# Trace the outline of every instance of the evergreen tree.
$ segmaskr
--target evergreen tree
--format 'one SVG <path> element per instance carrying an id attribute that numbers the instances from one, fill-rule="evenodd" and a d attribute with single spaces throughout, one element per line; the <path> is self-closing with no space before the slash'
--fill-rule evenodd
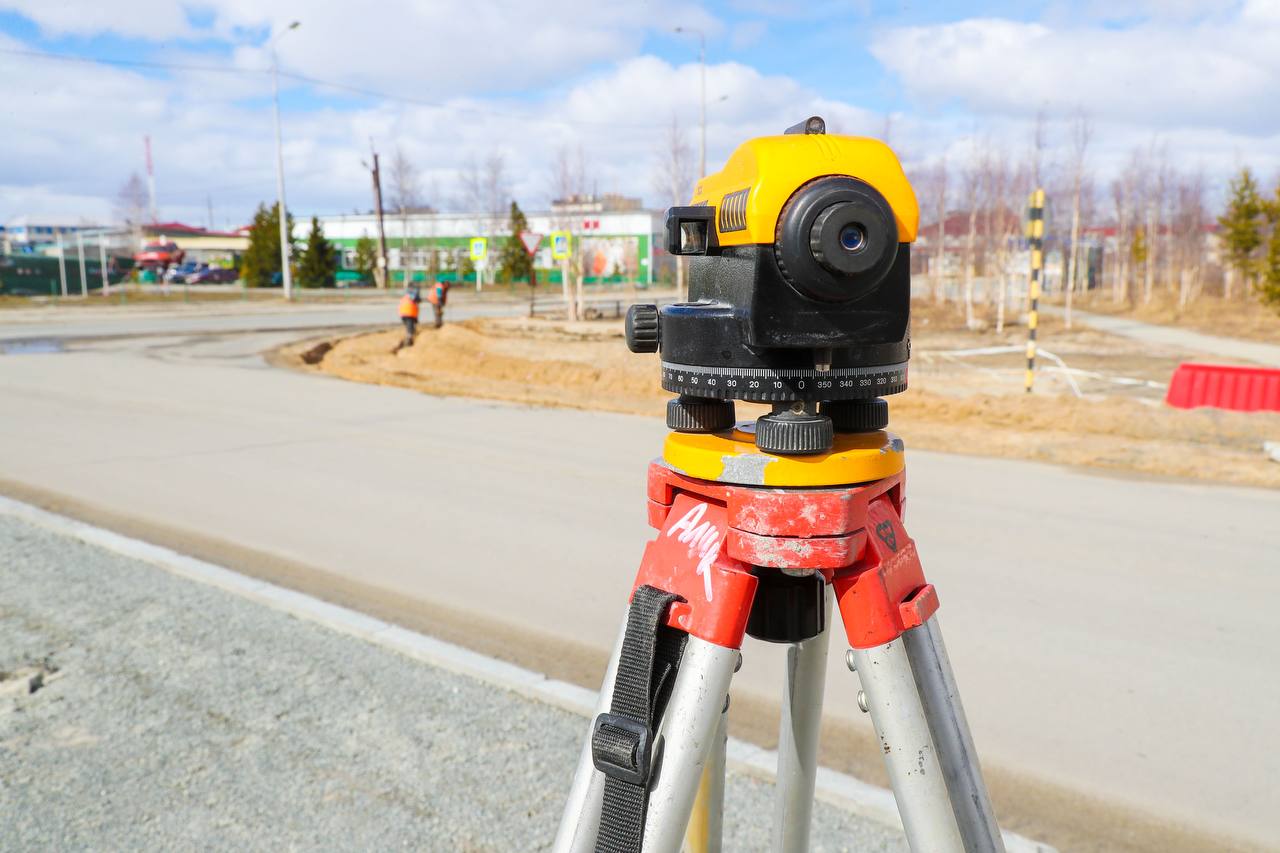
<path id="1" fill-rule="evenodd" d="M 375 242 L 366 235 L 362 235 L 357 241 L 355 248 L 355 268 L 366 281 L 373 282 L 377 263 L 377 250 Z"/>
<path id="2" fill-rule="evenodd" d="M 1226 260 L 1229 266 L 1239 273 L 1246 286 L 1255 279 L 1257 270 L 1256 251 L 1263 242 L 1258 219 L 1266 207 L 1259 194 L 1257 184 L 1249 168 L 1245 167 L 1230 184 L 1230 195 L 1225 214 L 1217 220 L 1222 229 L 1221 240 Z"/>
<path id="3" fill-rule="evenodd" d="M 281 274 L 281 250 L 278 211 L 278 203 L 269 208 L 260 203 L 255 214 L 249 232 L 249 243 L 242 261 L 241 276 L 248 287 L 267 287 L 279 285 L 281 281 L 272 279 Z M 293 230 L 293 219 L 288 215 L 286 222 L 291 241 Z"/>
<path id="4" fill-rule="evenodd" d="M 1258 284 L 1258 292 L 1264 302 L 1280 310 L 1280 185 L 1278 185 L 1273 199 L 1265 207 L 1265 213 L 1271 229 L 1265 258 L 1263 263 L 1261 279 Z"/>
<path id="5" fill-rule="evenodd" d="M 332 287 L 334 283 L 334 275 L 337 266 L 334 247 L 325 237 L 321 226 L 317 218 L 313 216 L 311 222 L 311 230 L 298 265 L 299 286 L 306 288 Z"/>
<path id="6" fill-rule="evenodd" d="M 1148 250 L 1146 238 L 1145 229 L 1139 226 L 1134 232 L 1130 249 L 1132 259 L 1135 265 L 1140 265 L 1146 262 L 1148 254 Z"/>
<path id="7" fill-rule="evenodd" d="M 509 235 L 503 246 L 500 257 L 500 273 L 509 283 L 518 279 L 532 280 L 533 266 L 532 259 L 520 238 L 520 234 L 528 230 L 528 219 L 513 199 L 510 206 Z"/>

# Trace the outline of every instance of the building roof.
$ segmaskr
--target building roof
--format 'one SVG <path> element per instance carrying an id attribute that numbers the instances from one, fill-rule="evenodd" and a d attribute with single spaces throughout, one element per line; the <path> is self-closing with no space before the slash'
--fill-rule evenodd
<path id="1" fill-rule="evenodd" d="M 143 225 L 143 231 L 149 235 L 182 236 L 237 237 L 244 236 L 242 232 L 236 231 L 232 232 L 211 230 L 174 221 L 175 222 L 160 222 Z"/>

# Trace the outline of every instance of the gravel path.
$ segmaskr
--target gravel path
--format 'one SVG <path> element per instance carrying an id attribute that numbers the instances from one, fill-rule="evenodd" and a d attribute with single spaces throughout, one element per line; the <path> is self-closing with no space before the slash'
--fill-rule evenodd
<path id="1" fill-rule="evenodd" d="M 543 850 L 549 848 L 586 722 L 582 718 L 435 669 L 139 563 L 0 516 L 0 833 L 2 850 L 130 849 L 149 850 L 415 849 L 449 851 Z M 728 850 L 766 850 L 772 786 L 734 773 L 729 780 Z M 904 851 L 900 837 L 821 803 L 816 810 L 814 850 Z"/>
<path id="2" fill-rule="evenodd" d="M 1218 357 L 1250 361 L 1266 366 L 1280 368 L 1280 345 L 1245 339 L 1214 335 L 1189 329 L 1139 321 L 1126 317 L 1092 313 L 1074 309 L 1073 316 L 1077 321 L 1100 330 L 1150 344 L 1177 349 L 1198 351 Z M 1064 314 L 1063 309 L 1057 306 L 1047 306 L 1041 311 L 1057 316 Z"/>

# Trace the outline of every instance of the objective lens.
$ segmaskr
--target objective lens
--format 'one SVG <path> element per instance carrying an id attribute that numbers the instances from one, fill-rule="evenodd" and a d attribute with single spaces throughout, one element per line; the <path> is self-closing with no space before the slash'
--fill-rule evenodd
<path id="1" fill-rule="evenodd" d="M 842 247 L 846 250 L 853 252 L 859 251 L 866 245 L 867 239 L 866 233 L 862 226 L 856 223 L 847 225 L 842 229 L 839 235 L 839 240 Z"/>

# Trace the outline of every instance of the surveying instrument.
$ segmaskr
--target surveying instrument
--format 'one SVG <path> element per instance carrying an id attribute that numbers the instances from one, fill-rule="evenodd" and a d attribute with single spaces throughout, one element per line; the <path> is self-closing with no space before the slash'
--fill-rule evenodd
<path id="1" fill-rule="evenodd" d="M 559 853 L 665 853 L 720 850 L 728 699 L 744 636 L 789 645 L 783 690 L 772 850 L 794 853 L 808 849 L 831 611 L 836 605 L 850 646 L 846 659 L 860 680 L 859 706 L 872 717 L 910 848 L 917 853 L 1004 851 L 937 622 L 938 597 L 903 526 L 904 448 L 889 432 L 886 396 L 906 390 L 909 349 L 910 245 L 917 237 L 918 206 L 912 189 L 891 149 L 875 140 L 826 134 L 823 119 L 814 116 L 778 135 L 749 140 L 735 151 L 722 171 L 700 180 L 690 206 L 671 208 L 665 221 L 668 251 L 690 257 L 690 301 L 666 306 L 634 305 L 626 317 L 627 344 L 635 352 L 660 352 L 662 388 L 677 394 L 668 404 L 666 446 L 648 470 L 648 517 L 658 534 L 646 548 L 554 846 Z M 734 400 L 769 404 L 770 410 L 753 421 L 737 421 Z"/>

